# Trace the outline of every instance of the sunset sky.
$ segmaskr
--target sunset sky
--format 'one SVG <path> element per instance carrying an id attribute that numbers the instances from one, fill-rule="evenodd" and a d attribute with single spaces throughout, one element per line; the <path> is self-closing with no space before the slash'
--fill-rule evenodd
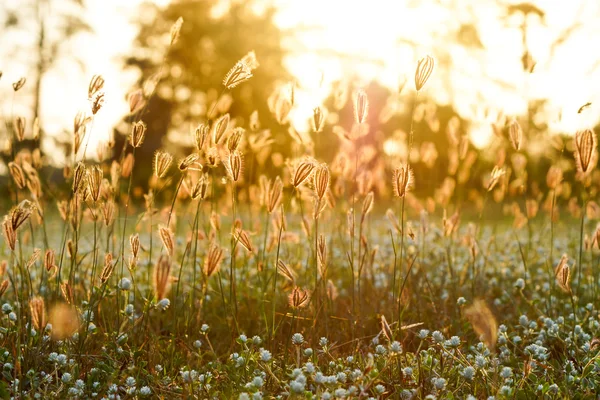
<path id="1" fill-rule="evenodd" d="M 600 116 L 600 55 L 589 45 L 600 41 L 600 2 L 593 0 L 560 1 L 540 0 L 532 2 L 545 13 L 543 20 L 532 14 L 528 21 L 528 45 L 537 64 L 532 75 L 524 74 L 521 62 L 523 51 L 520 27 L 523 15 L 508 16 L 505 5 L 517 3 L 487 0 L 424 0 L 386 1 L 260 0 L 255 2 L 257 13 L 266 5 L 275 4 L 278 10 L 276 23 L 283 28 L 297 30 L 297 34 L 283 44 L 291 51 L 285 63 L 297 78 L 301 88 L 296 116 L 310 116 L 313 108 L 328 94 L 331 82 L 346 76 L 358 78 L 355 87 L 374 80 L 395 89 L 403 79 L 408 79 L 407 89 L 413 90 L 413 73 L 418 59 L 430 53 L 436 61 L 436 69 L 424 92 L 440 103 L 452 103 L 462 117 L 471 121 L 471 133 L 475 144 L 484 145 L 490 134 L 490 123 L 500 111 L 512 117 L 524 113 L 528 99 L 543 98 L 550 99 L 546 115 L 552 132 L 569 132 L 596 124 Z M 72 128 L 72 119 L 79 109 L 87 107 L 87 85 L 92 74 L 103 74 L 106 80 L 106 104 L 94 126 L 94 141 L 106 140 L 113 125 L 127 110 L 125 94 L 137 77 L 133 71 L 123 72 L 120 58 L 129 51 L 136 32 L 133 22 L 140 0 L 87 1 L 86 18 L 94 30 L 94 34 L 84 34 L 72 41 L 69 48 L 82 63 L 63 60 L 45 77 L 42 102 L 44 128 L 50 133 Z M 30 74 L 27 57 L 13 58 L 7 52 L 7 44 L 32 45 L 36 36 L 21 32 L 11 34 L 1 33 L 0 70 L 4 72 L 0 83 L 1 115 L 10 115 L 12 91 L 10 84 L 21 76 Z M 466 48 L 458 44 L 456 33 L 460 25 L 476 24 L 481 47 Z M 18 94 L 13 111 L 27 116 L 30 109 L 27 94 Z M 593 104 L 585 113 L 577 114 L 578 108 L 587 101 Z M 8 9 L 22 4 L 21 0 L 4 0 Z M 296 119 L 300 130 L 304 128 L 305 117 Z M 226 1 L 214 13 L 226 12 Z M 560 39 L 566 31 L 570 33 L 564 41 Z"/>

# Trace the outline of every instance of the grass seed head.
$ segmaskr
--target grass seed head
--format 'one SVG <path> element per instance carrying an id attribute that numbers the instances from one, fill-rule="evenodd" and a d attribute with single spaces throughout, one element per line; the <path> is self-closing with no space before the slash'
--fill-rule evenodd
<path id="1" fill-rule="evenodd" d="M 368 98 L 366 93 L 363 89 L 359 89 L 355 95 L 354 108 L 354 119 L 357 124 L 361 124 L 365 123 L 368 115 L 369 103 Z"/>
<path id="2" fill-rule="evenodd" d="M 307 159 L 301 161 L 296 168 L 291 182 L 293 187 L 297 188 L 305 181 L 311 176 L 315 168 L 315 163 L 311 160 Z"/>
<path id="3" fill-rule="evenodd" d="M 159 178 L 163 178 L 166 174 L 173 160 L 173 156 L 171 156 L 168 152 L 159 150 L 155 153 L 154 158 L 154 174 Z"/>
<path id="4" fill-rule="evenodd" d="M 97 202 L 100 196 L 101 185 L 103 177 L 103 173 L 100 167 L 96 165 L 87 170 L 87 181 L 90 195 L 94 202 Z"/>
<path id="5" fill-rule="evenodd" d="M 421 90 L 431 75 L 434 67 L 434 61 L 431 56 L 427 55 L 426 57 L 419 59 L 417 67 L 415 74 L 415 87 L 417 91 Z"/>
<path id="6" fill-rule="evenodd" d="M 22 77 L 20 78 L 12 84 L 12 85 L 14 92 L 16 92 L 18 91 L 24 86 L 26 82 L 26 78 L 24 77 Z"/>
<path id="7" fill-rule="evenodd" d="M 10 174 L 14 181 L 16 186 L 20 189 L 21 189 L 25 188 L 26 184 L 26 178 L 22 168 L 17 163 L 13 162 L 9 162 L 8 166 Z"/>
<path id="8" fill-rule="evenodd" d="M 193 153 L 187 156 L 179 162 L 178 167 L 181 172 L 185 172 L 186 171 L 195 164 L 197 163 L 200 157 L 197 153 Z"/>
<path id="9" fill-rule="evenodd" d="M 288 302 L 291 308 L 295 309 L 299 309 L 304 308 L 308 305 L 310 298 L 308 290 L 303 290 L 296 286 L 288 296 Z"/>
<path id="10" fill-rule="evenodd" d="M 223 81 L 223 85 L 228 89 L 231 89 L 244 82 L 248 80 L 252 77 L 252 70 L 248 64 L 242 59 L 235 64 L 226 75 Z"/>
<path id="11" fill-rule="evenodd" d="M 113 261 L 113 258 L 112 253 L 106 253 L 104 261 L 104 265 L 100 275 L 100 279 L 103 284 L 107 282 L 110 278 L 113 272 L 115 264 Z"/>
<path id="12" fill-rule="evenodd" d="M 169 255 L 172 256 L 174 255 L 174 235 L 170 228 L 164 226 L 160 226 L 159 229 L 159 235 L 164 247 Z"/>
<path id="13" fill-rule="evenodd" d="M 26 121 L 24 117 L 20 116 L 16 116 L 14 119 L 13 124 L 15 135 L 18 141 L 21 142 L 25 139 L 25 129 Z"/>
<path id="14" fill-rule="evenodd" d="M 318 133 L 322 132 L 324 124 L 324 115 L 322 110 L 321 107 L 315 107 L 313 110 L 312 126 L 315 133 Z"/>
<path id="15" fill-rule="evenodd" d="M 136 233 L 131 235 L 129 240 L 132 254 L 132 256 L 136 259 L 138 258 L 140 247 L 140 243 L 139 234 Z"/>
<path id="16" fill-rule="evenodd" d="M 154 267 L 153 276 L 153 283 L 155 294 L 155 298 L 158 300 L 162 300 L 167 296 L 170 289 L 171 279 L 171 271 L 172 263 L 170 257 L 166 255 L 161 255 L 158 260 Z"/>
<path id="17" fill-rule="evenodd" d="M 9 286 L 9 281 L 8 279 L 4 279 L 0 285 L 0 298 L 2 297 L 7 290 Z"/>
<path id="18" fill-rule="evenodd" d="M 315 194 L 318 200 L 322 200 L 329 187 L 330 181 L 330 174 L 329 169 L 325 163 L 323 163 L 316 167 L 313 175 L 313 179 Z"/>
<path id="19" fill-rule="evenodd" d="M 292 283 L 295 283 L 295 278 L 296 280 L 295 274 L 285 263 L 284 261 L 278 259 L 277 268 L 278 273 Z"/>
<path id="20" fill-rule="evenodd" d="M 32 321 L 33 325 L 38 332 L 41 332 L 45 328 L 46 324 L 46 312 L 45 303 L 42 297 L 36 296 L 31 299 L 29 304 Z"/>
<path id="21" fill-rule="evenodd" d="M 281 179 L 278 175 L 273 182 L 273 183 L 269 185 L 268 197 L 266 205 L 267 205 L 267 210 L 270 215 L 278 208 L 283 196 L 283 184 Z"/>
<path id="22" fill-rule="evenodd" d="M 208 250 L 206 254 L 204 265 L 204 272 L 207 277 L 209 277 L 219 270 L 223 257 L 223 249 L 216 243 L 212 242 L 210 245 Z"/>
<path id="23" fill-rule="evenodd" d="M 509 138 L 513 148 L 518 152 L 521 148 L 523 137 L 523 132 L 521 127 L 517 120 L 513 120 L 509 126 Z"/>
<path id="24" fill-rule="evenodd" d="M 227 147 L 229 151 L 230 152 L 232 152 L 237 151 L 241 143 L 245 131 L 243 128 L 239 127 L 238 128 L 234 128 L 227 140 Z"/>
<path id="25" fill-rule="evenodd" d="M 89 100 L 93 99 L 96 94 L 103 89 L 105 82 L 105 81 L 102 75 L 93 75 L 90 81 L 88 88 L 88 98 Z"/>
<path id="26" fill-rule="evenodd" d="M 413 187 L 414 183 L 414 175 L 411 167 L 407 164 L 400 164 L 402 165 L 394 169 L 393 174 L 393 191 L 395 196 L 400 198 L 404 197 L 409 190 Z"/>
<path id="27" fill-rule="evenodd" d="M 210 127 L 206 124 L 199 124 L 194 133 L 194 140 L 196 147 L 199 152 L 205 150 L 208 143 L 208 139 L 210 138 Z"/>
<path id="28" fill-rule="evenodd" d="M 145 138 L 147 127 L 144 122 L 140 120 L 134 123 L 132 127 L 132 132 L 130 138 L 130 143 L 132 147 L 136 148 L 140 148 Z"/>
<path id="29" fill-rule="evenodd" d="M 598 161 L 597 142 L 596 134 L 590 128 L 582 131 L 578 131 L 575 135 L 574 141 L 575 145 L 575 159 L 578 172 L 583 175 L 587 175 L 590 171 L 594 169 Z"/>
<path id="30" fill-rule="evenodd" d="M 179 17 L 176 21 L 172 26 L 170 32 L 170 46 L 172 46 L 178 41 L 180 34 L 181 29 L 184 21 L 182 17 Z"/>
<path id="31" fill-rule="evenodd" d="M 555 273 L 556 281 L 558 285 L 564 292 L 569 294 L 572 293 L 570 285 L 570 277 L 571 279 L 570 267 L 568 264 L 568 258 L 567 254 L 563 254 L 560 260 L 555 269 Z"/>

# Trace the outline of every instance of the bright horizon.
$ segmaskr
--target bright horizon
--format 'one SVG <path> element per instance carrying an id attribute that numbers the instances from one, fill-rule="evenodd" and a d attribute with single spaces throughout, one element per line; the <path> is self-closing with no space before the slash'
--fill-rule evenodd
<path id="1" fill-rule="evenodd" d="M 258 13 L 265 4 L 275 4 L 278 8 L 276 23 L 283 29 L 304 29 L 283 43 L 290 51 L 284 63 L 299 82 L 298 104 L 292 118 L 298 130 L 309 130 L 307 123 L 314 107 L 320 104 L 330 91 L 332 82 L 345 77 L 357 77 L 354 89 L 374 80 L 394 90 L 402 79 L 407 79 L 405 94 L 414 89 L 413 76 L 417 60 L 430 53 L 436 61 L 436 68 L 423 93 L 440 104 L 451 103 L 463 118 L 470 121 L 470 135 L 477 146 L 484 146 L 491 134 L 490 124 L 499 113 L 509 116 L 524 115 L 528 99 L 549 99 L 545 117 L 551 133 L 568 133 L 597 124 L 600 119 L 600 74 L 594 74 L 600 65 L 600 61 L 586 45 L 600 36 L 600 30 L 592 23 L 600 13 L 600 4 L 584 0 L 569 2 L 534 1 L 546 14 L 542 25 L 537 16 L 529 16 L 528 43 L 537 65 L 532 75 L 524 75 L 520 60 L 523 51 L 519 29 L 520 17 L 503 17 L 500 7 L 491 1 L 467 1 L 459 11 L 446 7 L 452 2 L 421 2 L 418 7 L 409 7 L 409 2 L 391 4 L 383 0 L 371 0 L 367 8 L 360 2 L 322 1 L 310 0 L 303 2 L 258 0 L 255 7 Z M 87 108 L 87 86 L 92 74 L 102 74 L 106 80 L 106 103 L 94 122 L 92 144 L 108 140 L 114 126 L 127 111 L 126 95 L 137 79 L 137 72 L 122 70 L 121 57 L 131 49 L 136 30 L 132 22 L 140 0 L 125 3 L 115 0 L 87 3 L 86 17 L 94 30 L 93 34 L 82 34 L 70 45 L 82 61 L 83 69 L 66 60 L 48 73 L 43 82 L 42 115 L 45 130 L 52 135 L 72 128 L 72 121 L 77 111 Z M 448 32 L 453 31 L 461 21 L 468 22 L 468 10 L 475 15 L 483 48 L 468 50 L 447 39 Z M 0 59 L 0 68 L 3 72 L 0 94 L 7 100 L 12 96 L 10 84 L 28 73 L 25 60 Z M 581 19 L 581 25 L 565 43 L 553 48 L 553 43 L 575 18 Z M 29 116 L 30 106 L 24 94 L 18 93 L 13 113 Z M 1 114 L 10 116 L 12 101 L 3 101 Z M 577 114 L 578 107 L 588 102 L 593 103 L 584 113 Z M 214 10 L 217 14 L 226 10 L 226 1 Z M 7 6 L 18 4 L 18 0 L 8 0 Z M 23 35 L 12 40 L 32 40 Z M 402 43 L 408 40 L 415 42 L 414 46 Z"/>

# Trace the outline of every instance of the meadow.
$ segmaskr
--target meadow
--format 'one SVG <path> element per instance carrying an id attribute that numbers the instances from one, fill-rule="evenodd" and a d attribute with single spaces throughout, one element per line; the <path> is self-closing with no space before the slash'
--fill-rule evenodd
<path id="1" fill-rule="evenodd" d="M 512 156 L 501 158 L 476 190 L 465 188 L 463 176 L 469 172 L 473 152 L 467 137 L 449 129 L 451 169 L 435 196 L 422 199 L 413 194 L 421 179 L 410 158 L 394 160 L 390 168 L 376 167 L 358 139 L 368 134 L 369 98 L 360 88 L 350 97 L 355 119 L 342 136 L 339 154 L 326 164 L 306 137 L 297 139 L 292 153 L 277 158 L 278 169 L 245 164 L 246 155 L 253 154 L 252 162 L 274 156 L 266 152 L 271 140 L 260 128 L 260 115 L 252 115 L 242 127 L 217 98 L 206 119 L 191 133 L 195 147 L 183 155 L 159 149 L 152 165 L 137 165 L 136 152 L 146 140 L 145 108 L 159 82 L 150 82 L 130 96 L 130 133 L 121 150 L 110 144 L 91 158 L 87 144 L 103 102 L 103 77 L 93 76 L 88 89 L 90 110 L 74 119 L 73 142 L 59 186 L 42 173 L 45 158 L 39 148 L 19 148 L 18 144 L 38 134 L 16 115 L 5 131 L 9 141 L 9 195 L 4 204 L 1 245 L 0 398 L 74 398 L 131 399 L 139 398 L 308 399 L 472 399 L 595 398 L 600 390 L 600 331 L 598 291 L 600 254 L 600 209 L 595 201 L 600 181 L 597 168 L 597 138 L 592 129 L 580 131 L 559 144 L 556 163 L 548 169 L 544 182 L 533 183 L 524 168 L 529 156 L 522 148 L 524 132 L 517 121 L 506 121 L 497 139 Z M 250 52 L 225 75 L 221 94 L 236 97 L 235 88 L 250 80 L 260 61 Z M 268 102 L 276 120 L 285 125 L 294 103 L 293 85 L 284 87 Z M 433 58 L 426 56 L 415 65 L 414 88 L 418 94 L 435 71 Z M 147 191 L 134 197 L 132 179 L 140 169 L 153 169 Z M 328 122 L 319 106 L 310 117 L 316 136 Z M 411 155 L 419 132 L 412 125 L 402 144 Z M 14 81 L 14 102 L 27 80 Z M 177 41 L 179 21 L 171 32 L 171 44 Z M 251 182 L 248 171 L 259 177 Z"/>

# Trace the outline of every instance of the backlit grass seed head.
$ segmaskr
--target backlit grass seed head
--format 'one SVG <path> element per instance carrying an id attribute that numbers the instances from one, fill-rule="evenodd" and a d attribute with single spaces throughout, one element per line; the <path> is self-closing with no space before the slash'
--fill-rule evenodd
<path id="1" fill-rule="evenodd" d="M 0 285 L 0 298 L 2 297 L 8 288 L 9 286 L 9 281 L 8 279 L 4 279 Z"/>
<path id="2" fill-rule="evenodd" d="M 244 82 L 248 80 L 252 77 L 252 70 L 246 62 L 239 60 L 226 75 L 223 81 L 223 85 L 228 89 L 231 89 Z"/>
<path id="3" fill-rule="evenodd" d="M 240 60 L 243 62 L 247 65 L 250 70 L 254 70 L 260 66 L 259 62 L 257 60 L 256 55 L 254 50 L 253 50 L 249 52 Z"/>
<path id="4" fill-rule="evenodd" d="M 136 259 L 138 258 L 140 247 L 140 243 L 139 234 L 136 233 L 131 235 L 129 240 L 131 249 L 132 256 Z"/>
<path id="5" fill-rule="evenodd" d="M 9 217 L 5 216 L 2 226 L 3 228 L 3 234 L 8 245 L 11 250 L 14 251 L 16 246 L 17 236 L 15 231 L 12 227 L 12 224 Z"/>
<path id="6" fill-rule="evenodd" d="M 204 266 L 204 272 L 207 277 L 209 277 L 219 270 L 220 268 L 224 253 L 222 248 L 217 244 L 213 242 L 210 245 L 205 257 Z"/>
<path id="7" fill-rule="evenodd" d="M 135 159 L 134 158 L 133 153 L 128 153 L 123 160 L 121 167 L 121 176 L 125 178 L 127 178 L 131 175 L 133 168 Z"/>
<path id="8" fill-rule="evenodd" d="M 73 289 L 71 285 L 67 282 L 64 282 L 60 284 L 60 289 L 63 296 L 63 297 L 68 304 L 72 304 L 73 302 Z"/>
<path id="9" fill-rule="evenodd" d="M 322 109 L 319 107 L 315 107 L 313 110 L 313 114 L 312 123 L 313 131 L 317 133 L 322 132 L 324 124 L 324 117 Z"/>
<path id="10" fill-rule="evenodd" d="M 12 178 L 18 188 L 21 189 L 25 188 L 26 184 L 26 180 L 25 175 L 22 169 L 19 165 L 14 162 L 9 162 L 8 167 Z"/>
<path id="11" fill-rule="evenodd" d="M 93 115 L 96 115 L 101 108 L 103 107 L 105 100 L 105 94 L 102 92 L 98 92 L 93 98 L 92 100 L 91 109 Z"/>
<path id="12" fill-rule="evenodd" d="M 518 121 L 514 120 L 509 124 L 509 138 L 513 148 L 518 152 L 521 148 L 523 137 L 523 132 L 521 127 Z"/>
<path id="13" fill-rule="evenodd" d="M 182 17 L 179 17 L 176 21 L 172 26 L 170 32 L 170 44 L 171 46 L 175 44 L 178 40 L 180 35 L 181 28 L 183 24 L 184 21 Z"/>
<path id="14" fill-rule="evenodd" d="M 270 186 L 268 194 L 268 198 L 266 204 L 268 213 L 271 214 L 278 208 L 283 196 L 283 185 L 282 181 L 278 175 Z"/>
<path id="15" fill-rule="evenodd" d="M 31 299 L 29 304 L 32 321 L 33 325 L 38 332 L 41 332 L 45 328 L 46 324 L 46 311 L 45 304 L 43 298 L 39 296 L 35 296 L 35 297 Z"/>
<path id="16" fill-rule="evenodd" d="M 206 152 L 205 157 L 205 165 L 210 168 L 215 168 L 219 165 L 220 159 L 219 150 L 214 146 L 209 148 Z"/>
<path id="17" fill-rule="evenodd" d="M 145 138 L 147 128 L 146 124 L 142 121 L 138 121 L 133 124 L 132 131 L 130 138 L 130 143 L 132 147 L 136 148 L 140 148 Z"/>
<path id="18" fill-rule="evenodd" d="M 102 75 L 93 75 L 90 81 L 88 88 L 88 99 L 91 100 L 94 98 L 97 93 L 103 89 L 105 82 L 105 81 Z"/>
<path id="19" fill-rule="evenodd" d="M 244 230 L 239 229 L 237 233 L 237 239 L 238 241 L 248 252 L 253 253 L 255 249 L 253 246 L 252 242 L 248 234 L 245 230 Z"/>
<path id="20" fill-rule="evenodd" d="M 95 165 L 90 168 L 92 169 L 87 170 L 87 179 L 90 196 L 94 202 L 97 202 L 100 196 L 101 185 L 103 178 L 103 173 L 100 167 Z"/>
<path id="21" fill-rule="evenodd" d="M 153 274 L 153 285 L 156 299 L 164 299 L 168 294 L 170 289 L 171 279 L 171 267 L 172 265 L 170 257 L 165 255 L 161 255 L 158 260 L 154 267 Z"/>
<path id="22" fill-rule="evenodd" d="M 56 267 L 55 262 L 55 251 L 51 249 L 47 249 L 45 252 L 44 259 L 44 266 L 46 270 L 46 271 L 50 271 L 54 268 Z"/>
<path id="23" fill-rule="evenodd" d="M 393 192 L 395 196 L 400 198 L 404 197 L 409 190 L 413 188 L 414 182 L 414 175 L 411 167 L 407 164 L 402 164 L 401 166 L 394 169 L 392 178 L 393 188 Z"/>
<path id="24" fill-rule="evenodd" d="M 227 147 L 230 153 L 235 151 L 238 150 L 239 147 L 241 143 L 245 131 L 243 128 L 239 127 L 234 129 L 233 129 L 232 133 L 229 136 L 227 140 Z"/>
<path id="25" fill-rule="evenodd" d="M 362 210 L 361 223 L 363 222 L 365 218 L 371 211 L 373 207 L 374 201 L 374 194 L 371 190 L 365 197 L 364 202 L 363 200 Z"/>
<path id="26" fill-rule="evenodd" d="M 599 250 L 600 248 L 600 224 L 599 224 L 596 229 L 594 233 L 594 235 L 592 245 L 592 247 L 594 243 Z"/>
<path id="27" fill-rule="evenodd" d="M 74 135 L 79 137 L 81 139 L 85 134 L 87 124 L 92 120 L 84 111 L 79 111 L 76 115 L 73 122 L 73 131 Z M 75 153 L 77 152 L 79 146 L 76 146 Z"/>
<path id="28" fill-rule="evenodd" d="M 504 167 L 502 167 L 494 166 L 493 170 L 492 170 L 490 179 L 487 190 L 488 192 L 492 190 L 497 184 L 499 182 L 500 178 L 504 176 L 506 171 Z"/>
<path id="29" fill-rule="evenodd" d="M 357 124 L 362 124 L 366 122 L 368 114 L 369 107 L 369 103 L 368 98 L 366 93 L 363 89 L 359 89 L 356 94 L 354 104 L 354 119 Z"/>
<path id="30" fill-rule="evenodd" d="M 25 128 L 26 122 L 25 118 L 20 116 L 16 116 L 13 122 L 13 126 L 17 140 L 20 142 L 24 140 L 25 138 Z"/>
<path id="31" fill-rule="evenodd" d="M 308 290 L 303 290 L 298 287 L 294 287 L 292 291 L 288 296 L 288 302 L 290 307 L 294 309 L 298 309 L 305 308 L 309 304 L 310 296 Z"/>
<path id="32" fill-rule="evenodd" d="M 130 113 L 133 114 L 142 109 L 146 103 L 142 89 L 138 89 L 128 95 L 128 102 L 130 110 Z"/>
<path id="33" fill-rule="evenodd" d="M 167 252 L 170 256 L 173 256 L 174 252 L 174 235 L 170 228 L 164 226 L 160 226 L 159 229 L 159 234 L 161 241 Z"/>
<path id="34" fill-rule="evenodd" d="M 382 315 L 380 320 L 381 324 L 381 331 L 388 341 L 388 342 L 392 342 L 393 338 L 393 333 L 384 315 Z"/>
<path id="35" fill-rule="evenodd" d="M 295 170 L 291 183 L 294 188 L 297 188 L 311 176 L 315 168 L 315 163 L 311 160 L 302 160 L 298 165 Z"/>
<path id="36" fill-rule="evenodd" d="M 25 200 L 20 203 L 14 208 L 12 210 L 10 214 L 11 228 L 16 232 L 30 217 L 35 207 L 29 200 Z"/>
<path id="37" fill-rule="evenodd" d="M 569 294 L 571 293 L 570 280 L 571 275 L 570 272 L 570 267 L 568 264 L 568 256 L 565 254 L 563 254 L 560 260 L 555 269 L 555 273 L 556 281 L 558 285 L 564 292 Z"/>
<path id="38" fill-rule="evenodd" d="M 196 165 L 200 157 L 197 153 L 193 153 L 187 156 L 179 162 L 178 167 L 181 172 L 184 172 L 191 168 L 192 166 Z"/>
<path id="39" fill-rule="evenodd" d="M 551 166 L 547 172 L 546 181 L 548 188 L 552 190 L 556 189 L 561 182 L 562 182 L 563 176 L 563 172 L 561 168 L 557 166 Z"/>
<path id="40" fill-rule="evenodd" d="M 104 261 L 104 265 L 100 275 L 100 279 L 103 284 L 109 280 L 114 270 L 114 265 L 112 253 L 106 253 Z"/>
<path id="41" fill-rule="evenodd" d="M 330 174 L 329 169 L 325 163 L 323 163 L 316 167 L 313 176 L 313 180 L 315 193 L 316 197 L 320 200 L 324 197 L 329 187 L 330 181 Z"/>
<path id="42" fill-rule="evenodd" d="M 324 235 L 320 234 L 317 241 L 317 258 L 319 269 L 321 276 L 324 276 L 327 268 L 327 244 Z"/>
<path id="43" fill-rule="evenodd" d="M 14 92 L 16 92 L 22 88 L 25 84 L 26 83 L 26 79 L 25 77 L 21 77 L 21 78 L 12 84 L 12 85 Z"/>
<path id="44" fill-rule="evenodd" d="M 229 178 L 234 182 L 238 182 L 240 178 L 242 173 L 243 163 L 243 157 L 239 151 L 236 151 L 229 154 L 224 165 L 228 174 Z"/>
<path id="45" fill-rule="evenodd" d="M 415 87 L 417 91 L 421 90 L 431 75 L 434 67 L 434 61 L 431 56 L 427 55 L 426 57 L 419 59 L 417 67 L 415 74 Z"/>
<path id="46" fill-rule="evenodd" d="M 473 304 L 465 308 L 463 312 L 465 316 L 471 323 L 475 332 L 491 351 L 494 351 L 497 340 L 498 325 L 494 316 L 484 300 L 476 299 Z"/>
<path id="47" fill-rule="evenodd" d="M 197 128 L 195 129 L 194 134 L 194 140 L 196 147 L 198 151 L 204 151 L 208 143 L 208 140 L 210 136 L 210 127 L 205 124 L 199 124 Z"/>
<path id="48" fill-rule="evenodd" d="M 28 260 L 25 266 L 28 271 L 35 263 L 39 257 L 41 253 L 41 250 L 36 248 Z"/>
<path id="49" fill-rule="evenodd" d="M 200 199 L 202 200 L 206 199 L 208 190 L 209 179 L 207 174 L 203 174 L 198 180 L 191 190 L 191 198 L 194 200 Z"/>
<path id="50" fill-rule="evenodd" d="M 222 116 L 214 122 L 211 132 L 212 132 L 212 141 L 215 145 L 220 143 L 225 136 L 229 126 L 230 120 L 230 115 L 227 113 Z"/>
<path id="51" fill-rule="evenodd" d="M 154 174 L 159 178 L 163 178 L 166 174 L 173 160 L 173 156 L 168 153 L 160 150 L 155 153 L 154 158 Z"/>
<path id="52" fill-rule="evenodd" d="M 574 142 L 575 146 L 575 159 L 577 170 L 582 174 L 586 175 L 595 168 L 598 160 L 597 147 L 597 138 L 595 133 L 590 129 L 585 129 L 587 130 L 580 131 L 575 134 Z"/>
<path id="53" fill-rule="evenodd" d="M 289 281 L 293 283 L 295 282 L 295 275 L 293 271 L 281 260 L 279 260 L 277 264 L 277 272 Z"/>
<path id="54" fill-rule="evenodd" d="M 76 166 L 74 172 L 72 186 L 73 193 L 79 193 L 83 187 L 83 185 L 85 182 L 86 173 L 86 169 L 84 164 L 83 162 L 79 162 Z"/>
<path id="55" fill-rule="evenodd" d="M 103 218 L 106 227 L 110 226 L 113 222 L 115 217 L 115 203 L 111 200 L 107 200 L 103 205 L 101 209 L 102 210 Z"/>

